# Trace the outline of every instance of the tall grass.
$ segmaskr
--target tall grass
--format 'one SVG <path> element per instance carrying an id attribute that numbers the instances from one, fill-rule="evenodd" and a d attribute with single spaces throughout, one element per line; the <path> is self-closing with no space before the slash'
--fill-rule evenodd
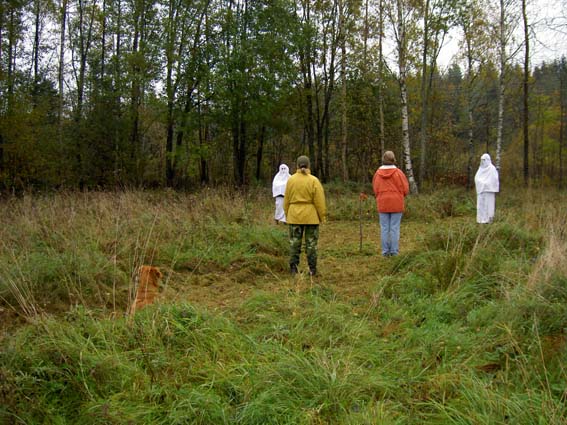
<path id="1" fill-rule="evenodd" d="M 160 424 L 563 424 L 567 415 L 567 356 L 566 225 L 560 214 L 567 204 L 562 193 L 507 193 L 498 197 L 497 221 L 487 227 L 475 224 L 472 194 L 451 190 L 411 198 L 402 225 L 401 256 L 383 259 L 370 246 L 379 244 L 373 204 L 363 219 L 370 240 L 358 251 L 359 189 L 334 187 L 328 192 L 331 220 L 321 228 L 320 257 L 322 276 L 313 281 L 300 274 L 295 280 L 287 276 L 287 237 L 285 227 L 272 224 L 272 202 L 268 192 L 235 193 L 227 190 L 205 190 L 196 194 L 130 192 L 71 194 L 9 200 L 0 206 L 4 226 L 0 227 L 0 291 L 5 325 L 14 311 L 30 323 L 4 327 L 0 352 L 0 423 Z M 128 319 L 124 317 L 137 265 L 147 263 L 158 265 L 165 272 L 163 300 Z"/>
<path id="2" fill-rule="evenodd" d="M 61 311 L 78 304 L 121 311 L 125 311 L 138 266 L 142 264 L 156 264 L 168 271 L 182 270 L 197 273 L 203 268 L 224 270 L 239 262 L 256 261 L 256 255 L 263 255 L 266 261 L 282 248 L 282 239 L 277 231 L 267 225 L 269 215 L 267 202 L 256 193 L 244 194 L 206 190 L 196 195 L 185 195 L 168 192 L 160 194 L 142 192 L 65 194 L 34 198 L 27 197 L 0 204 L 3 221 L 0 231 L 0 294 L 6 304 L 25 316 L 33 316 L 42 311 Z M 276 259 L 270 262 L 275 269 L 282 266 Z"/>

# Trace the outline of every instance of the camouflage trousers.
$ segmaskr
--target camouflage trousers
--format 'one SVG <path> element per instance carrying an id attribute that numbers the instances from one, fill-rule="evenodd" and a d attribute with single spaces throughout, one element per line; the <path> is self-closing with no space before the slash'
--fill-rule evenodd
<path id="1" fill-rule="evenodd" d="M 290 245 L 290 268 L 297 268 L 298 264 L 299 266 L 303 235 L 305 235 L 305 248 L 309 269 L 314 272 L 316 271 L 317 261 L 317 247 L 319 235 L 319 225 L 310 225 L 288 224 Z"/>

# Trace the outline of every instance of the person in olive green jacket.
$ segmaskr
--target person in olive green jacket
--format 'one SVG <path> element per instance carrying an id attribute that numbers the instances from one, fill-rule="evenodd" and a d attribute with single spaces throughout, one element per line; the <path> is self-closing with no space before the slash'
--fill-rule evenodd
<path id="1" fill-rule="evenodd" d="M 288 180 L 284 200 L 284 209 L 289 229 L 290 247 L 290 269 L 292 276 L 298 272 L 303 235 L 305 235 L 305 248 L 310 275 L 314 276 L 317 272 L 317 248 L 319 233 L 319 224 L 325 221 L 326 211 L 326 205 L 324 191 L 319 179 L 311 174 L 308 156 L 300 156 L 297 160 L 297 170 Z"/>

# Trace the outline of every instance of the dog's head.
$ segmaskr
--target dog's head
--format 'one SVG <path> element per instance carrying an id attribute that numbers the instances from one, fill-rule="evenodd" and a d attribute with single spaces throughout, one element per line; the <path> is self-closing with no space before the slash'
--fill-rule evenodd
<path id="1" fill-rule="evenodd" d="M 157 288 L 159 285 L 159 280 L 163 276 L 161 272 L 158 268 L 154 266 L 150 266 L 142 265 L 139 270 L 140 282 L 144 282 Z"/>

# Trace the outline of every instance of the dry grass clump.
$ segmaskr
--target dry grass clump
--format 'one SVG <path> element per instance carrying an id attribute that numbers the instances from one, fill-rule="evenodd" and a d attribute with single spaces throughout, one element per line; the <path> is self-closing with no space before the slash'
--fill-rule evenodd
<path id="1" fill-rule="evenodd" d="M 0 229 L 0 295 L 5 306 L 24 316 L 31 317 L 42 311 L 53 312 L 68 310 L 69 306 L 81 304 L 93 308 L 105 308 L 117 312 L 126 310 L 137 268 L 143 264 L 152 264 L 163 268 L 166 273 L 179 267 L 196 271 L 204 264 L 215 264 L 223 270 L 251 254 L 263 252 L 268 256 L 279 250 L 279 240 L 269 227 L 249 238 L 251 226 L 270 223 L 267 200 L 259 192 L 241 193 L 227 190 L 205 190 L 196 194 L 181 194 L 170 192 L 66 193 L 6 200 L 0 207 L 3 224 Z"/>

